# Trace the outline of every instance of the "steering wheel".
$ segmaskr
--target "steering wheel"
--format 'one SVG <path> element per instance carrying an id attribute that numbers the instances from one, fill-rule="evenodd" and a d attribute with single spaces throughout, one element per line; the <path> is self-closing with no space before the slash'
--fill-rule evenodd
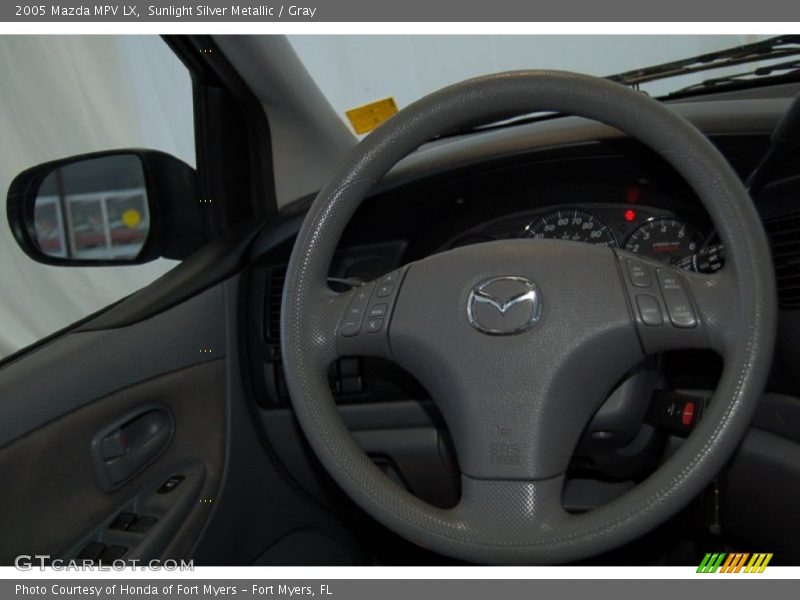
<path id="1" fill-rule="evenodd" d="M 356 503 L 385 526 L 421 546 L 467 561 L 508 564 L 568 562 L 598 554 L 634 539 L 668 518 L 701 492 L 724 465 L 746 433 L 769 373 L 776 327 L 776 294 L 769 248 L 759 217 L 739 178 L 711 143 L 687 121 L 643 94 L 602 79 L 559 71 L 522 71 L 482 77 L 442 89 L 408 106 L 364 138 L 316 197 L 297 238 L 288 268 L 281 319 L 283 361 L 294 411 L 314 451 L 331 476 Z M 542 110 L 575 114 L 612 125 L 652 148 L 686 179 L 707 209 L 726 247 L 726 266 L 714 275 L 692 274 L 615 249 L 576 242 L 528 239 L 499 241 L 457 248 L 412 263 L 344 294 L 330 291 L 326 279 L 340 236 L 362 201 L 393 165 L 436 135 L 471 124 Z M 560 503 L 568 464 L 583 429 L 617 383 L 648 354 L 676 348 L 713 348 L 724 360 L 724 370 L 703 417 L 684 445 L 642 483 L 612 502 L 580 515 L 566 512 Z M 386 477 L 357 445 L 338 413 L 327 380 L 328 365 L 340 356 L 367 355 L 389 358 L 417 378 L 433 397 L 451 433 L 461 473 L 461 500 L 448 510 L 425 503 Z"/>

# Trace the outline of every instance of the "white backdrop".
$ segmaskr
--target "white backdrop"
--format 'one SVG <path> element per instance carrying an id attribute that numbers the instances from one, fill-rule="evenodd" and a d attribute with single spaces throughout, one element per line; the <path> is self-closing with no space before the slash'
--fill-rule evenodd
<path id="1" fill-rule="evenodd" d="M 0 36 L 0 192 L 3 206 L 0 235 L 0 357 L 13 352 L 144 286 L 175 264 L 164 259 L 146 265 L 111 268 L 66 268 L 41 265 L 26 257 L 13 240 L 5 214 L 5 193 L 14 176 L 29 166 L 70 155 L 122 147 L 141 147 L 166 151 L 195 166 L 191 88 L 188 72 L 158 36 Z"/>
<path id="2" fill-rule="evenodd" d="M 389 96 L 394 97 L 400 108 L 436 89 L 469 78 L 498 71 L 524 69 L 563 69 L 603 76 L 757 41 L 769 36 L 725 35 L 690 36 L 686 35 L 541 35 L 533 36 L 511 35 L 453 35 L 431 36 L 392 35 L 376 36 L 343 36 L 289 35 L 291 44 L 339 115 L 344 119 L 346 110 Z M 645 90 L 654 95 L 710 77 L 743 70 L 736 68 L 649 84 Z"/>

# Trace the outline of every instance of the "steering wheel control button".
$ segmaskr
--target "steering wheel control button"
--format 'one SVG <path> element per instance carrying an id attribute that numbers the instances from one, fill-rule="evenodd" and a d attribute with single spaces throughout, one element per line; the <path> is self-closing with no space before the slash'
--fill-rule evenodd
<path id="1" fill-rule="evenodd" d="M 646 288 L 651 286 L 652 282 L 649 268 L 644 263 L 631 259 L 627 259 L 627 265 L 630 279 L 632 284 L 636 287 Z"/>
<path id="2" fill-rule="evenodd" d="M 651 295 L 645 294 L 640 294 L 636 296 L 636 301 L 640 317 L 644 324 L 651 327 L 661 326 L 663 323 L 663 318 L 660 305 L 657 298 Z"/>
<path id="3" fill-rule="evenodd" d="M 383 324 L 383 318 L 372 318 L 367 320 L 366 331 L 369 333 L 375 333 L 379 332 L 382 328 Z"/>
<path id="4" fill-rule="evenodd" d="M 381 280 L 381 285 L 392 285 L 396 284 L 399 280 L 401 271 L 397 270 L 399 271 L 394 271 L 384 276 Z"/>
<path id="5" fill-rule="evenodd" d="M 483 280 L 472 288 L 467 301 L 467 316 L 470 323 L 475 329 L 490 335 L 509 335 L 523 332 L 537 323 L 542 313 L 542 299 L 540 291 L 534 282 L 526 278 L 511 276 L 502 276 Z"/>
<path id="6" fill-rule="evenodd" d="M 360 331 L 371 293 L 374 284 L 368 284 L 355 291 L 349 305 L 340 329 L 340 334 L 345 337 L 349 337 L 356 336 Z"/>
<path id="7" fill-rule="evenodd" d="M 387 311 L 388 305 L 385 303 L 379 303 L 381 304 L 376 304 L 371 307 L 368 314 L 369 318 L 381 317 L 385 316 Z"/>
<path id="8" fill-rule="evenodd" d="M 399 296 L 400 288 L 407 269 L 403 267 L 380 277 L 351 292 L 346 311 L 342 316 L 336 343 L 339 357 L 374 356 L 391 359 L 391 349 L 389 345 L 389 332 L 393 311 Z"/>
<path id="9" fill-rule="evenodd" d="M 670 320 L 675 327 L 682 328 L 692 328 L 696 326 L 697 322 L 689 297 L 680 280 L 677 275 L 665 270 L 659 269 L 657 275 L 662 293 Z"/>

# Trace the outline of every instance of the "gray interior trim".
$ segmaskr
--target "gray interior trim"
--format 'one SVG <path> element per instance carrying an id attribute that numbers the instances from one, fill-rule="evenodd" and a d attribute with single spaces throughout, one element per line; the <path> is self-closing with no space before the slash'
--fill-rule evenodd
<path id="1" fill-rule="evenodd" d="M 25 434 L 76 409 L 111 393 L 162 374 L 224 357 L 226 352 L 224 323 L 220 317 L 225 312 L 222 285 L 218 285 L 147 320 L 119 329 L 70 333 L 4 367 L 0 379 L 0 447 Z"/>
<path id="2" fill-rule="evenodd" d="M 317 191 L 344 156 L 356 143 L 355 135 L 349 131 L 311 77 L 285 36 L 214 36 L 214 40 L 245 82 L 261 102 L 269 120 L 273 149 L 273 162 L 277 202 L 279 208 L 291 201 Z"/>
<path id="3" fill-rule="evenodd" d="M 800 444 L 770 432 L 755 428 L 750 431 L 736 454 L 722 483 L 721 509 L 724 532 L 746 540 L 767 552 L 773 552 L 781 564 L 789 564 L 800 555 L 800 538 L 795 534 L 800 511 L 797 504 L 800 497 Z"/>
<path id="4" fill-rule="evenodd" d="M 190 555 L 199 565 L 235 565 L 252 564 L 256 558 L 296 531 L 317 531 L 356 551 L 352 532 L 340 521 L 339 516 L 317 502 L 295 483 L 287 470 L 272 451 L 254 414 L 246 383 L 240 375 L 243 370 L 242 346 L 237 337 L 241 331 L 240 297 L 243 283 L 238 276 L 225 282 L 226 310 L 223 321 L 228 332 L 228 351 L 225 361 L 229 375 L 225 384 L 225 462 L 220 474 L 222 481 L 212 504 L 205 504 L 210 514 L 196 543 L 190 548 L 175 543 L 166 550 L 166 556 Z M 295 564 L 306 564 L 314 554 L 313 549 L 304 548 L 297 554 L 262 556 L 261 562 L 273 564 L 277 560 L 291 561 Z M 292 438 L 299 443 L 303 440 L 291 426 Z"/>
<path id="5" fill-rule="evenodd" d="M 398 186 L 420 177 L 450 169 L 505 156 L 510 156 L 558 146 L 624 138 L 628 135 L 614 127 L 582 117 L 566 116 L 560 118 L 479 132 L 464 136 L 443 139 L 426 144 L 393 167 L 379 185 L 380 190 Z M 699 101 L 664 104 L 665 107 L 687 120 L 707 135 L 769 134 L 791 103 L 791 98 L 778 98 L 733 100 L 723 102 Z"/>
<path id="6" fill-rule="evenodd" d="M 259 222 L 247 222 L 229 231 L 224 237 L 205 245 L 185 260 L 148 285 L 101 312 L 92 319 L 82 322 L 77 331 L 89 331 L 124 327 L 151 317 L 201 293 L 205 290 L 227 279 L 244 267 L 252 241 L 263 230 L 263 224 Z"/>
<path id="7" fill-rule="evenodd" d="M 4 515 L 0 540 L 0 564 L 11 564 L 15 556 L 22 553 L 61 556 L 75 551 L 75 546 L 127 508 L 134 499 L 155 488 L 173 474 L 188 472 L 189 465 L 200 463 L 203 469 L 201 497 L 216 498 L 220 483 L 225 442 L 225 396 L 226 362 L 217 359 L 150 379 L 104 397 L 38 429 L 6 446 L 0 454 L 0 479 L 3 483 L 3 492 L 0 496 L 0 514 Z M 115 491 L 109 493 L 100 488 L 90 450 L 90 441 L 95 433 L 125 413 L 154 401 L 169 406 L 178 425 L 169 446 L 147 469 Z M 188 517 L 169 524 L 170 533 L 175 535 L 172 544 L 186 549 L 196 538 L 212 507 L 211 503 L 193 503 Z M 147 516 L 152 505 L 137 503 L 134 508 Z M 159 550 L 150 545 L 150 557 Z M 169 555 L 186 557 L 184 552 Z"/>
<path id="8" fill-rule="evenodd" d="M 385 192 L 424 178 L 450 171 L 568 146 L 588 145 L 624 139 L 628 136 L 618 129 L 581 117 L 565 116 L 559 118 L 476 132 L 429 142 L 400 161 L 376 185 L 373 193 Z M 710 136 L 734 136 L 741 135 L 768 136 L 791 103 L 791 97 L 771 97 L 727 100 L 722 102 L 699 98 L 664 105 Z M 307 198 L 299 198 L 292 203 L 301 204 Z"/>

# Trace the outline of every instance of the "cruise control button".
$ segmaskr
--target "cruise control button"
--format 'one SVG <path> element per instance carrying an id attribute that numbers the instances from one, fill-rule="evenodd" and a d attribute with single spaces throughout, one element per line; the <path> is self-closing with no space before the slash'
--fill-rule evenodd
<path id="1" fill-rule="evenodd" d="M 340 334 L 345 337 L 352 337 L 359 333 L 371 292 L 371 286 L 363 286 L 354 293 L 343 319 L 340 330 Z"/>
<path id="2" fill-rule="evenodd" d="M 646 264 L 628 258 L 627 263 L 630 279 L 632 284 L 637 287 L 650 287 L 651 281 L 650 271 Z"/>
<path id="3" fill-rule="evenodd" d="M 377 304 L 371 307 L 369 311 L 368 316 L 372 318 L 385 316 L 388 307 L 386 303 L 380 303 L 382 304 Z"/>
<path id="4" fill-rule="evenodd" d="M 383 323 L 383 318 L 373 318 L 367 320 L 366 329 L 367 333 L 375 333 L 380 331 L 382 327 Z"/>
<path id="5" fill-rule="evenodd" d="M 660 286 L 670 320 L 675 327 L 684 328 L 692 328 L 696 326 L 697 321 L 687 293 L 679 277 L 671 272 L 659 269 L 657 274 Z"/>
<path id="6" fill-rule="evenodd" d="M 640 294 L 636 296 L 636 300 L 640 316 L 643 323 L 648 326 L 659 326 L 663 324 L 663 319 L 660 305 L 657 299 L 653 296 L 645 294 Z"/>
<path id="7" fill-rule="evenodd" d="M 383 285 L 396 284 L 398 280 L 400 275 L 400 271 L 393 271 L 382 278 L 381 282 Z"/>
<path id="8" fill-rule="evenodd" d="M 390 296 L 393 293 L 394 287 L 393 285 L 383 285 L 378 288 L 377 293 L 377 297 L 382 298 Z"/>

